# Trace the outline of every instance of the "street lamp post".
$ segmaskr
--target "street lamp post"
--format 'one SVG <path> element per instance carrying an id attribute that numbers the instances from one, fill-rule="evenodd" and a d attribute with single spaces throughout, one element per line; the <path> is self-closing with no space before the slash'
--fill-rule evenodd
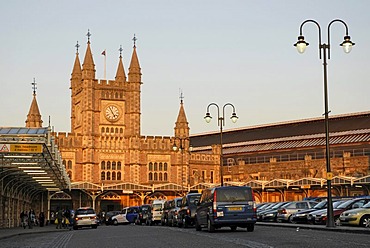
<path id="1" fill-rule="evenodd" d="M 322 49 L 323 51 L 323 58 L 324 80 L 324 102 L 325 108 L 324 112 L 325 118 L 325 126 L 326 148 L 326 159 L 327 181 L 327 202 L 328 200 L 327 209 L 327 227 L 334 227 L 335 225 L 334 221 L 332 200 L 331 187 L 332 174 L 330 164 L 329 134 L 329 121 L 328 98 L 327 73 L 327 56 L 330 60 L 330 27 L 334 22 L 338 22 L 342 23 L 345 27 L 345 32 L 344 41 L 339 45 L 343 47 L 345 53 L 349 53 L 355 44 L 350 40 L 350 36 L 348 34 L 348 29 L 347 24 L 343 21 L 339 19 L 335 19 L 328 24 L 327 30 L 328 44 L 322 43 L 321 40 L 321 28 L 319 24 L 314 20 L 307 20 L 302 23 L 300 27 L 300 36 L 298 37 L 298 41 L 294 45 L 297 49 L 299 53 L 304 53 L 305 49 L 309 44 L 304 40 L 303 31 L 303 25 L 309 22 L 314 23 L 318 27 L 319 37 L 319 58 L 322 58 Z"/>
<path id="2" fill-rule="evenodd" d="M 218 125 L 220 128 L 220 176 L 220 183 L 222 187 L 223 185 L 223 127 L 225 123 L 224 117 L 225 115 L 225 107 L 228 106 L 232 107 L 233 111 L 233 112 L 230 118 L 234 124 L 238 120 L 238 116 L 236 114 L 234 105 L 230 103 L 228 103 L 224 104 L 223 109 L 222 116 L 220 116 L 220 107 L 215 103 L 210 103 L 207 107 L 207 111 L 205 116 L 204 118 L 207 123 L 211 123 L 210 122 L 212 118 L 209 110 L 211 106 L 215 106 L 217 109 L 218 121 Z"/>

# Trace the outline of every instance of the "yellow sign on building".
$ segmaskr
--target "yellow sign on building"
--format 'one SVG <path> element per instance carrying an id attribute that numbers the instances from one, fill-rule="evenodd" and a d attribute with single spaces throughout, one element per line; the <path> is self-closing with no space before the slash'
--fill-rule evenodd
<path id="1" fill-rule="evenodd" d="M 41 144 L 0 144 L 0 152 L 17 153 L 42 153 L 43 149 Z"/>

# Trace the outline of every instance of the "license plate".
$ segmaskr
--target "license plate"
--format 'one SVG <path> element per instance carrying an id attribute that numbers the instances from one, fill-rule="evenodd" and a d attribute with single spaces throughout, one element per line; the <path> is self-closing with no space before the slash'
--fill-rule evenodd
<path id="1" fill-rule="evenodd" d="M 91 219 L 88 217 L 83 217 L 84 221 L 85 220 Z"/>
<path id="2" fill-rule="evenodd" d="M 228 210 L 231 211 L 241 211 L 242 209 L 242 207 L 229 207 Z"/>

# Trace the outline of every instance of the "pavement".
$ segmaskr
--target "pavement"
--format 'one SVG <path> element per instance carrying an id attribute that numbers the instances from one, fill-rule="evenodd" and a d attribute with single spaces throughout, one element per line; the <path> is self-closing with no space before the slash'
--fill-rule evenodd
<path id="1" fill-rule="evenodd" d="M 69 231 L 69 229 L 56 229 L 56 225 L 54 224 L 50 224 L 42 227 L 36 226 L 35 226 L 31 229 L 28 228 L 28 226 L 25 230 L 23 227 L 5 228 L 1 228 L 0 231 L 0 240 L 20 235 L 33 234 L 47 233 L 54 232 L 58 232 Z"/>
<path id="2" fill-rule="evenodd" d="M 319 225 L 297 224 L 285 223 L 263 222 L 257 222 L 256 224 L 258 229 L 258 226 L 274 226 L 288 228 L 294 228 L 298 230 L 301 229 L 307 229 L 323 231 L 344 232 L 351 233 L 370 234 L 370 228 L 356 227 L 345 226 L 327 227 L 324 225 Z M 68 229 L 56 229 L 56 224 L 50 224 L 44 227 L 34 226 L 32 229 L 20 227 L 0 229 L 0 240 L 3 239 L 12 237 L 20 235 L 31 234 L 35 234 L 55 232 L 60 232 L 71 231 Z"/>

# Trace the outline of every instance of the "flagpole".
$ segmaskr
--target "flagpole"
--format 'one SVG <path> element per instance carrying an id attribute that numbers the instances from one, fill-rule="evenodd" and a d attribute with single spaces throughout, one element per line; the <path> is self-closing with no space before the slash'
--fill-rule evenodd
<path id="1" fill-rule="evenodd" d="M 106 49 L 103 51 L 105 52 L 104 55 L 104 78 L 106 81 Z"/>

